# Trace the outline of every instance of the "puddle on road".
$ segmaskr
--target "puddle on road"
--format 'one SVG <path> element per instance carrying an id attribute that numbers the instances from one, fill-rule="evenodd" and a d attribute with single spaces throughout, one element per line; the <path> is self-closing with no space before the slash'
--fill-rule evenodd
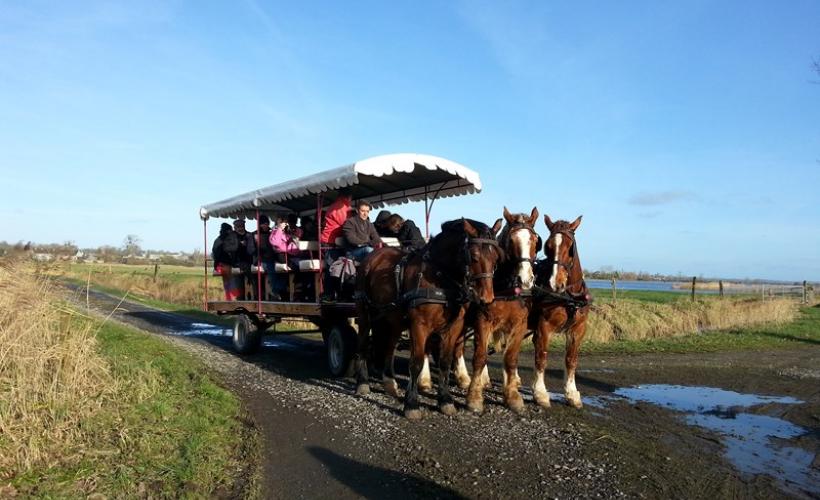
<path id="1" fill-rule="evenodd" d="M 797 447 L 781 445 L 777 441 L 792 439 L 807 433 L 806 429 L 778 418 L 741 412 L 745 409 L 763 404 L 798 404 L 803 402 L 791 397 L 780 397 L 745 394 L 714 388 L 655 384 L 618 389 L 613 394 L 633 402 L 647 402 L 686 414 L 684 418 L 686 423 L 708 429 L 722 436 L 727 458 L 740 472 L 748 474 L 765 474 L 775 477 L 789 487 L 795 486 L 810 492 L 820 491 L 820 474 L 811 467 L 816 454 Z"/>
<path id="2" fill-rule="evenodd" d="M 232 335 L 232 329 L 216 325 L 205 323 L 191 323 L 188 328 L 173 331 L 174 334 L 186 336 L 217 336 Z"/>

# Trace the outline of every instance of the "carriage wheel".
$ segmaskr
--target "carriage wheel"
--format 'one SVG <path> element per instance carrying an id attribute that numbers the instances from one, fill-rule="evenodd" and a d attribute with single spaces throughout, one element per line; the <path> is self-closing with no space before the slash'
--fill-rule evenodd
<path id="1" fill-rule="evenodd" d="M 331 375 L 335 377 L 340 377 L 349 376 L 353 367 L 351 362 L 356 349 L 357 342 L 355 330 L 349 325 L 345 323 L 335 323 L 330 326 L 324 335 L 327 354 L 327 362 Z"/>
<path id="2" fill-rule="evenodd" d="M 262 336 L 262 332 L 258 330 L 251 319 L 246 314 L 241 314 L 236 317 L 233 329 L 233 345 L 237 353 L 242 354 L 250 354 L 256 352 L 261 345 Z"/>

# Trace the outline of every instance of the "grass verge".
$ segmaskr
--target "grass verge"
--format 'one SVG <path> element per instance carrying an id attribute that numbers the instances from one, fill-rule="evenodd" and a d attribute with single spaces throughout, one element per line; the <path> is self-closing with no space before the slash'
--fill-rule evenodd
<path id="1" fill-rule="evenodd" d="M 638 340 L 624 340 L 605 343 L 585 341 L 582 345 L 582 352 L 588 354 L 616 354 L 709 352 L 739 350 L 757 350 L 787 348 L 798 348 L 804 346 L 820 346 L 820 307 L 801 307 L 793 321 L 782 323 L 770 323 L 753 326 L 701 332 L 692 335 Z M 564 350 L 565 343 L 562 335 L 556 335 L 551 343 L 551 349 Z M 527 343 L 527 348 L 531 350 L 531 345 Z"/>
<path id="2" fill-rule="evenodd" d="M 80 315 L 59 298 L 49 283 L 22 264 L 3 262 L 0 268 L 0 355 L 0 496 L 83 497 L 97 493 L 110 497 L 240 496 L 248 490 L 249 466 L 256 451 L 256 437 L 244 422 L 238 398 L 212 381 L 199 361 L 161 339 L 133 329 Z"/>

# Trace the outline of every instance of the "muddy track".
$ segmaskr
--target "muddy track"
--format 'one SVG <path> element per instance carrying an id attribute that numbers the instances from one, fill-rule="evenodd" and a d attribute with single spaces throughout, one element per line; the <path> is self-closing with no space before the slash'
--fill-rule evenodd
<path id="1" fill-rule="evenodd" d="M 550 410 L 537 409 L 530 397 L 531 355 L 524 353 L 521 368 L 527 410 L 524 416 L 513 415 L 501 403 L 497 354 L 491 358 L 495 387 L 489 391 L 485 414 L 477 418 L 463 410 L 464 394 L 455 388 L 456 398 L 462 409 L 453 419 L 435 412 L 435 399 L 422 398 L 427 412 L 420 423 L 403 419 L 401 402 L 382 393 L 377 381 L 368 397 L 353 396 L 353 381 L 328 377 L 322 345 L 316 342 L 286 335 L 267 337 L 261 353 L 243 358 L 232 353 L 228 332 L 212 325 L 125 301 L 113 315 L 116 319 L 162 335 L 203 359 L 227 387 L 239 394 L 262 438 L 261 492 L 265 498 L 451 498 L 545 497 L 550 498 L 679 497 L 820 498 L 820 391 L 820 346 L 808 343 L 796 350 L 678 355 L 582 356 L 578 384 L 586 405 L 581 411 L 568 408 L 561 401 L 561 353 L 551 354 L 548 385 L 554 400 Z M 92 292 L 92 308 L 108 314 L 120 300 Z M 733 401 L 734 392 L 792 398 Z M 773 438 L 755 437 L 753 427 L 771 426 L 782 432 Z M 676 385 L 690 386 L 689 392 L 676 393 Z M 701 390 L 696 387 L 720 388 L 733 393 Z M 641 383 L 643 388 L 632 393 L 623 392 Z M 406 373 L 406 363 L 401 359 L 398 373 Z M 694 403 L 687 408 L 679 405 L 681 399 Z"/>

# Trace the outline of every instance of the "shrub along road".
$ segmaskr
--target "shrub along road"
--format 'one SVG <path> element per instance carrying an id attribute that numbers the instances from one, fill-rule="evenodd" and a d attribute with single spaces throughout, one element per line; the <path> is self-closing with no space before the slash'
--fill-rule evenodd
<path id="1" fill-rule="evenodd" d="M 820 473 L 817 466 L 820 413 L 819 373 L 816 364 L 820 350 L 820 309 L 807 309 L 797 330 L 759 328 L 754 335 L 773 338 L 784 348 L 703 353 L 598 354 L 582 356 L 578 381 L 586 406 L 578 412 L 560 402 L 562 352 L 550 357 L 548 388 L 552 390 L 553 406 L 548 411 L 537 408 L 528 397 L 531 355 L 523 353 L 521 372 L 528 411 L 520 417 L 502 406 L 498 382 L 499 354 L 492 357 L 495 385 L 489 392 L 485 414 L 477 418 L 464 410 L 452 419 L 435 412 L 435 399 L 425 398 L 427 411 L 422 422 L 408 422 L 402 417 L 401 402 L 382 393 L 376 380 L 373 393 L 364 397 L 353 396 L 353 381 L 328 378 L 322 346 L 314 341 L 283 335 L 268 338 L 260 353 L 242 359 L 230 351 L 230 338 L 200 321 L 125 301 L 113 316 L 117 319 L 159 334 L 204 359 L 226 385 L 240 396 L 262 437 L 262 460 L 258 488 L 265 498 L 333 497 L 338 498 L 375 497 L 413 498 L 446 497 L 492 498 L 519 495 L 546 497 L 697 496 L 767 497 L 789 495 L 800 497 L 820 495 Z M 665 406 L 652 405 L 636 392 L 627 400 L 614 394 L 640 384 L 665 384 L 714 387 L 744 393 L 791 397 L 795 400 L 768 400 L 751 404 L 734 401 L 731 393 L 716 393 L 726 401 L 712 407 L 705 398 L 715 391 L 690 395 L 702 403 L 677 411 Z M 790 439 L 769 439 L 746 435 L 743 427 L 715 430 L 710 418 L 727 425 L 761 421 L 793 430 Z M 109 313 L 120 300 L 92 291 L 92 306 L 102 312 Z M 457 401 L 463 404 L 463 394 L 456 388 Z M 398 373 L 407 373 L 401 358 Z"/>

